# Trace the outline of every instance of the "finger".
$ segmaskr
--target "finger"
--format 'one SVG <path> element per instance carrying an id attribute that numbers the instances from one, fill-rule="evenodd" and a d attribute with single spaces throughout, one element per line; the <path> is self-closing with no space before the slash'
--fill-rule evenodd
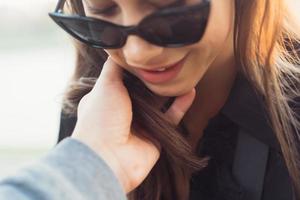
<path id="1" fill-rule="evenodd" d="M 104 64 L 100 75 L 96 83 L 96 85 L 100 84 L 110 84 L 121 83 L 122 81 L 122 75 L 123 69 L 117 64 L 116 64 L 109 56 L 107 60 Z"/>
<path id="2" fill-rule="evenodd" d="M 165 113 L 169 118 L 175 125 L 179 124 L 179 123 L 189 108 L 192 104 L 195 98 L 196 94 L 195 88 L 193 88 L 193 90 L 181 96 L 177 97 L 166 113 Z"/>

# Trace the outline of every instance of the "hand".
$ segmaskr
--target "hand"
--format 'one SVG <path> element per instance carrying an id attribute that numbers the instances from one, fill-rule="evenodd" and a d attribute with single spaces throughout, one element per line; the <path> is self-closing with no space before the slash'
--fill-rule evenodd
<path id="1" fill-rule="evenodd" d="M 104 65 L 100 76 L 91 92 L 84 96 L 79 103 L 77 121 L 72 137 L 79 140 L 87 145 L 100 155 L 116 175 L 126 193 L 131 191 L 141 184 L 155 164 L 160 156 L 160 152 L 159 148 L 149 141 L 138 137 L 134 135 L 131 129 L 132 117 L 132 104 L 127 90 L 122 81 L 122 68 L 115 63 L 110 57 Z M 195 96 L 195 88 L 190 93 L 177 97 L 169 109 L 165 114 L 177 125 L 181 120 L 193 101 Z"/>

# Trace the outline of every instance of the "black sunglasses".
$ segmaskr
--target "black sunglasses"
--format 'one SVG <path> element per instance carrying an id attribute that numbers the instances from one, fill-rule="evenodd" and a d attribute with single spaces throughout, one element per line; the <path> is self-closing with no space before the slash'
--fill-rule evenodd
<path id="1" fill-rule="evenodd" d="M 125 45 L 127 38 L 130 34 L 136 35 L 153 44 L 164 47 L 180 47 L 192 44 L 200 41 L 205 31 L 210 11 L 210 0 L 202 0 L 199 4 L 163 8 L 147 16 L 136 26 L 122 26 L 106 21 L 90 17 L 86 17 L 85 14 L 79 15 L 68 15 L 63 13 L 63 8 L 66 0 L 59 0 L 55 11 L 48 15 L 62 28 L 67 32 L 80 41 L 86 44 L 96 48 L 113 49 L 120 48 Z"/>

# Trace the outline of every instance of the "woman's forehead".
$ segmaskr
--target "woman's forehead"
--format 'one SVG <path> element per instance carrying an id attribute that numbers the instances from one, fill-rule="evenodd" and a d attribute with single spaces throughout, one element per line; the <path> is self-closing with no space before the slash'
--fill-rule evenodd
<path id="1" fill-rule="evenodd" d="M 179 3 L 182 2 L 182 3 L 186 1 L 187 0 L 82 0 L 84 1 L 86 5 L 93 6 L 98 6 L 98 7 L 111 5 L 117 3 L 115 4 L 123 5 L 127 4 L 132 5 L 139 5 L 148 4 L 160 7 L 161 6 L 166 6 L 171 5 L 177 2 Z"/>
<path id="2" fill-rule="evenodd" d="M 178 1 L 184 1 L 182 0 L 163 0 L 164 1 L 160 0 L 126 0 L 126 2 L 131 3 L 131 2 L 134 3 L 132 2 L 148 3 L 156 3 L 156 4 L 160 3 L 166 3 L 170 2 L 170 3 Z M 117 2 L 121 2 L 125 0 L 83 0 L 86 1 L 90 1 L 100 3 L 110 2 L 114 1 Z"/>

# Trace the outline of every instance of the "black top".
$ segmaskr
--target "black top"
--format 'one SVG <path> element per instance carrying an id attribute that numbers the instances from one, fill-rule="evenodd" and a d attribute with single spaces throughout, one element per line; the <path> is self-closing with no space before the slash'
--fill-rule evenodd
<path id="1" fill-rule="evenodd" d="M 285 163 L 277 140 L 269 124 L 262 98 L 255 91 L 250 84 L 242 75 L 238 75 L 228 99 L 221 111 L 217 116 L 210 120 L 208 125 L 204 131 L 204 135 L 198 144 L 197 151 L 200 156 L 209 156 L 211 159 L 207 168 L 194 175 L 191 180 L 191 191 L 190 200 L 272 200 L 291 200 L 295 199 L 291 183 Z M 298 111 L 300 101 L 292 106 Z M 242 159 L 242 163 L 236 164 Z M 239 172 L 244 172 L 240 176 Z"/>
<path id="2" fill-rule="evenodd" d="M 226 103 L 217 116 L 210 120 L 208 125 L 204 131 L 203 137 L 198 144 L 197 150 L 198 156 L 208 156 L 211 158 L 209 164 L 206 168 L 195 174 L 191 177 L 190 200 L 295 200 L 290 179 L 280 150 L 280 147 L 273 132 L 270 127 L 266 113 L 261 98 L 242 75 L 238 75 L 235 82 L 228 99 Z M 62 115 L 59 134 L 59 141 L 71 134 L 74 128 L 76 121 L 76 117 L 68 118 Z"/>

